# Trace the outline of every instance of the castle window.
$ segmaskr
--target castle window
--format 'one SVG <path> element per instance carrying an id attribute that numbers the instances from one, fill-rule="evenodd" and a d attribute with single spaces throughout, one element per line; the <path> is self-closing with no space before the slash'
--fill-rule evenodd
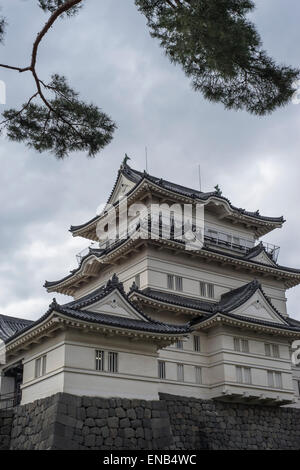
<path id="1" fill-rule="evenodd" d="M 185 381 L 184 380 L 184 368 L 183 364 L 177 364 L 177 380 L 181 382 Z"/>
<path id="2" fill-rule="evenodd" d="M 174 290 L 174 276 L 170 274 L 168 274 L 167 277 L 167 288 L 171 290 Z"/>
<path id="3" fill-rule="evenodd" d="M 195 366 L 195 382 L 198 384 L 202 384 L 202 371 L 201 367 L 197 366 Z"/>
<path id="4" fill-rule="evenodd" d="M 214 298 L 214 285 L 212 284 L 207 284 L 207 294 L 208 298 Z"/>
<path id="5" fill-rule="evenodd" d="M 202 297 L 206 297 L 206 284 L 204 282 L 200 281 L 200 294 Z"/>
<path id="6" fill-rule="evenodd" d="M 276 344 L 265 343 L 265 352 L 266 356 L 278 358 L 280 357 L 279 346 Z"/>
<path id="7" fill-rule="evenodd" d="M 158 377 L 161 379 L 166 379 L 166 365 L 165 361 L 158 361 Z"/>
<path id="8" fill-rule="evenodd" d="M 194 351 L 199 352 L 200 352 L 200 336 L 198 335 L 194 335 L 193 337 Z"/>
<path id="9" fill-rule="evenodd" d="M 175 344 L 175 347 L 178 349 L 183 349 L 183 341 L 181 340 L 177 340 Z"/>
<path id="10" fill-rule="evenodd" d="M 108 372 L 115 373 L 119 372 L 118 371 L 118 353 L 114 352 L 108 352 Z"/>
<path id="11" fill-rule="evenodd" d="M 200 296 L 204 297 L 213 298 L 215 297 L 214 290 L 214 285 L 210 283 L 206 283 L 202 281 L 201 280 L 199 284 L 200 288 Z"/>
<path id="12" fill-rule="evenodd" d="M 47 356 L 45 355 L 40 357 L 35 360 L 35 378 L 41 377 L 42 376 L 46 374 L 46 366 Z"/>
<path id="13" fill-rule="evenodd" d="M 298 394 L 300 397 L 300 380 L 297 381 L 298 389 Z"/>
<path id="14" fill-rule="evenodd" d="M 104 364 L 105 354 L 103 350 L 96 350 L 95 353 L 95 362 L 96 366 L 95 366 L 97 371 L 104 371 Z"/>
<path id="15" fill-rule="evenodd" d="M 250 353 L 249 352 L 249 344 L 248 340 L 239 338 L 235 337 L 237 338 L 234 338 L 234 350 L 238 352 Z"/>
<path id="16" fill-rule="evenodd" d="M 182 291 L 183 289 L 183 282 L 182 277 L 176 276 L 175 277 L 175 290 L 178 291 Z"/>
<path id="17" fill-rule="evenodd" d="M 138 275 L 135 275 L 135 283 L 138 288 L 140 288 L 140 274 L 136 274 Z"/>
<path id="18" fill-rule="evenodd" d="M 237 366 L 236 367 L 236 379 L 238 383 L 249 384 L 251 384 L 252 381 L 251 376 L 251 369 L 247 367 Z"/>
<path id="19" fill-rule="evenodd" d="M 283 388 L 282 378 L 282 374 L 280 372 L 268 371 L 267 372 L 267 378 L 268 386 L 272 388 L 276 388 L 281 389 Z"/>

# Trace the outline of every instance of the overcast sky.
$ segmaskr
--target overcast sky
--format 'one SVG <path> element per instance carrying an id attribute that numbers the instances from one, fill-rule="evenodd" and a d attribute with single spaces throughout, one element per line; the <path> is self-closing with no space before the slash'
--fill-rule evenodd
<path id="1" fill-rule="evenodd" d="M 0 275 L 0 313 L 34 319 L 46 311 L 53 295 L 47 294 L 43 286 L 44 280 L 58 280 L 76 266 L 76 253 L 88 245 L 88 241 L 72 237 L 68 230 L 70 225 L 83 223 L 95 215 L 96 208 L 107 199 L 125 152 L 132 156 L 131 165 L 143 171 L 145 165 L 145 145 L 148 149 L 149 173 L 185 185 L 198 188 L 197 166 L 202 165 L 202 190 L 211 190 L 217 183 L 233 204 L 271 216 L 284 215 L 287 220 L 283 228 L 268 235 L 265 240 L 281 246 L 279 261 L 283 265 L 300 268 L 299 207 L 300 105 L 291 105 L 261 119 L 242 112 L 225 111 L 222 106 L 205 101 L 199 93 L 195 93 L 180 68 L 170 64 L 155 40 L 150 37 L 143 17 L 137 10 L 132 0 L 86 0 L 86 5 L 77 17 L 58 21 L 42 43 L 38 59 L 38 73 L 46 82 L 52 73 L 64 74 L 84 99 L 98 105 L 114 119 L 118 126 L 113 142 L 93 160 L 81 153 L 74 154 L 61 162 L 50 154 L 39 154 L 21 144 L 11 143 L 4 137 L 0 138 L 1 180 L 1 244 Z M 299 0 L 256 0 L 257 7 L 254 18 L 267 50 L 277 61 L 296 66 L 300 65 Z M 19 66 L 28 65 L 33 39 L 48 17 L 37 7 L 37 0 L 0 0 L 2 11 L 9 23 L 5 46 L 1 46 L 1 62 Z M 16 107 L 27 100 L 34 88 L 31 77 L 0 69 L 0 79 L 7 83 L 7 108 Z M 291 315 L 300 319 L 300 286 L 288 291 L 288 310 Z M 58 301 L 66 302 L 68 297 L 56 294 Z"/>

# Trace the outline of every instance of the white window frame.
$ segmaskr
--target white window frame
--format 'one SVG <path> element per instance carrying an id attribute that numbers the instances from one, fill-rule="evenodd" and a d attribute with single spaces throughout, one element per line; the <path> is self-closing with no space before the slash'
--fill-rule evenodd
<path id="1" fill-rule="evenodd" d="M 175 276 L 175 290 L 179 292 L 182 292 L 183 290 L 183 278 L 180 276 Z"/>
<path id="2" fill-rule="evenodd" d="M 199 282 L 200 296 L 205 297 L 206 297 L 206 283 L 202 281 Z"/>
<path id="3" fill-rule="evenodd" d="M 249 353 L 249 340 L 244 338 L 235 337 L 233 338 L 234 346 L 234 350 L 237 352 Z"/>
<path id="4" fill-rule="evenodd" d="M 107 371 L 111 373 L 118 373 L 119 367 L 119 357 L 118 352 L 110 351 L 108 351 L 107 356 L 108 364 Z"/>
<path id="5" fill-rule="evenodd" d="M 170 274 L 167 274 L 167 288 L 171 290 L 174 290 L 174 275 Z"/>
<path id="6" fill-rule="evenodd" d="M 283 389 L 282 373 L 277 371 L 267 370 L 267 381 L 268 387 L 278 389 Z"/>
<path id="7" fill-rule="evenodd" d="M 158 363 L 158 377 L 163 380 L 166 379 L 166 362 L 161 360 L 159 360 Z"/>
<path id="8" fill-rule="evenodd" d="M 96 351 L 95 349 L 95 367 L 96 371 L 103 372 L 105 369 L 105 352 L 106 351 L 97 349 Z"/>
<path id="9" fill-rule="evenodd" d="M 193 335 L 193 348 L 195 352 L 201 352 L 201 342 L 200 335 Z"/>
<path id="10" fill-rule="evenodd" d="M 202 368 L 199 366 L 195 366 L 195 383 L 201 385 L 202 383 Z"/>
<path id="11" fill-rule="evenodd" d="M 181 350 L 185 349 L 183 347 L 183 340 L 177 340 L 175 343 L 176 350 L 177 349 Z"/>
<path id="12" fill-rule="evenodd" d="M 184 382 L 184 365 L 180 363 L 177 363 L 177 381 L 182 382 Z"/>
<path id="13" fill-rule="evenodd" d="M 214 286 L 215 285 L 211 283 L 207 283 L 207 297 L 213 299 L 215 298 Z"/>
<path id="14" fill-rule="evenodd" d="M 47 355 L 43 355 L 35 359 L 35 375 L 34 373 L 35 378 L 38 378 L 43 376 L 46 375 L 47 365 Z"/>
<path id="15" fill-rule="evenodd" d="M 251 368 L 249 367 L 240 366 L 236 366 L 236 379 L 237 383 L 249 385 L 253 384 L 252 383 L 252 379 Z"/>

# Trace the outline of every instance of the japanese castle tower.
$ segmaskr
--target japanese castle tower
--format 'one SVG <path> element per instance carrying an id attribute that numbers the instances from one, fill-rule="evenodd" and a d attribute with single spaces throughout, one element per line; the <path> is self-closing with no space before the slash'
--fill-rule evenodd
<path id="1" fill-rule="evenodd" d="M 300 270 L 282 266 L 277 262 L 278 248 L 261 242 L 259 238 L 284 224 L 283 218 L 268 217 L 233 206 L 217 187 L 215 191 L 207 193 L 181 186 L 133 169 L 125 159 L 121 166 L 105 210 L 86 223 L 70 228 L 72 235 L 83 237 L 93 242 L 86 252 L 79 255 L 79 266 L 63 279 L 45 283 L 46 290 L 72 296 L 73 300 L 62 305 L 53 300 L 47 312 L 34 322 L 0 315 L 0 338 L 4 341 L 6 357 L 1 366 L 1 395 L 12 394 L 23 404 L 61 392 L 77 395 L 157 399 L 160 392 L 199 398 L 256 404 L 300 406 L 300 367 L 293 364 L 291 358 L 293 342 L 300 339 L 300 323 L 289 316 L 286 309 L 286 290 L 300 283 Z M 146 207 L 146 214 L 140 211 L 128 215 L 130 227 L 149 229 L 149 208 L 152 203 L 179 207 L 204 205 L 203 244 L 197 249 L 187 250 L 183 241 L 176 237 L 172 228 L 169 237 L 165 237 L 160 226 L 156 237 L 141 237 L 137 231 L 120 235 L 120 210 L 125 197 L 129 207 L 135 204 Z M 99 241 L 97 229 L 112 211 L 116 216 L 116 237 Z"/>

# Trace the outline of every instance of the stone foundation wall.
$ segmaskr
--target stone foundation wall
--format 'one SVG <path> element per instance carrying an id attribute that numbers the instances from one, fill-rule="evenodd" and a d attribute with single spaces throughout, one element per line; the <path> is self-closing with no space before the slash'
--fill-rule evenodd
<path id="1" fill-rule="evenodd" d="M 254 406 L 214 402 L 162 394 L 159 401 L 132 400 L 116 398 L 80 397 L 60 393 L 51 397 L 7 411 L 0 411 L 0 449 L 59 449 L 132 450 L 136 449 L 159 450 L 242 449 L 300 449 L 300 409 Z"/>
<path id="2" fill-rule="evenodd" d="M 0 450 L 8 450 L 10 446 L 11 433 L 14 414 L 13 410 L 0 410 Z"/>
<path id="3" fill-rule="evenodd" d="M 300 409 L 244 405 L 201 400 L 190 398 L 161 394 L 161 400 L 166 403 L 169 414 L 175 449 L 191 450 L 195 449 L 230 450 L 285 449 L 300 450 Z"/>

